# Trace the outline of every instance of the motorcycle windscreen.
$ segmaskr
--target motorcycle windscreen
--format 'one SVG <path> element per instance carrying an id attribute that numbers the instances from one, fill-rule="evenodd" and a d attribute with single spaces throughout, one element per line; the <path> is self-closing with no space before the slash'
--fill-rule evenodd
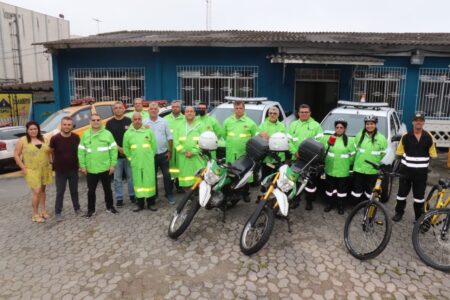
<path id="1" fill-rule="evenodd" d="M 287 216 L 289 207 L 288 202 L 287 196 L 277 188 L 273 191 L 274 196 L 276 197 L 280 212 L 283 216 Z"/>
<path id="2" fill-rule="evenodd" d="M 202 181 L 199 186 L 199 204 L 203 207 L 205 207 L 208 203 L 210 199 L 211 195 L 211 186 L 204 181 Z"/>

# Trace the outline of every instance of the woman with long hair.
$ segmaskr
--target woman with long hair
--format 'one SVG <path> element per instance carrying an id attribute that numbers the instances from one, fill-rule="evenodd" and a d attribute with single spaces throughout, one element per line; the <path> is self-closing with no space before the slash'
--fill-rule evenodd
<path id="1" fill-rule="evenodd" d="M 378 133 L 377 126 L 378 118 L 373 115 L 369 115 L 364 118 L 364 127 L 356 136 L 354 141 L 356 151 L 353 172 L 354 170 L 353 179 L 352 190 L 351 194 L 356 201 L 354 202 L 358 202 L 369 198 L 376 181 L 378 171 L 371 165 L 366 162 L 366 160 L 376 164 L 379 164 L 386 153 L 388 145 L 385 136 L 379 132 Z"/>
<path id="2" fill-rule="evenodd" d="M 46 195 L 45 190 L 46 186 L 52 182 L 52 171 L 50 159 L 50 150 L 48 142 L 44 138 L 40 131 L 40 127 L 35 121 L 31 121 L 26 124 L 26 135 L 20 139 L 16 145 L 15 150 L 14 157 L 17 164 L 21 169 L 24 174 L 26 183 L 32 192 L 32 206 L 33 210 L 32 219 L 33 222 L 42 223 L 49 217 L 45 207 Z"/>

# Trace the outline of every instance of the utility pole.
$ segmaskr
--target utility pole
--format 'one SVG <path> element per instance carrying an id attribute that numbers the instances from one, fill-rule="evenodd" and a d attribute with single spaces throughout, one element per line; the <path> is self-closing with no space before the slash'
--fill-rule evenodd
<path id="1" fill-rule="evenodd" d="M 97 34 L 99 34 L 99 26 L 100 22 L 103 22 L 99 19 L 95 18 L 92 19 L 97 23 Z"/>
<path id="2" fill-rule="evenodd" d="M 206 30 L 211 30 L 212 20 L 211 12 L 212 0 L 205 0 L 206 2 Z"/>

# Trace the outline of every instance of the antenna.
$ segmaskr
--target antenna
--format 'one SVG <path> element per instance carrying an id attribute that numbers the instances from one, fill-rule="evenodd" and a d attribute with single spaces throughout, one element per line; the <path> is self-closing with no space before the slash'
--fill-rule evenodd
<path id="1" fill-rule="evenodd" d="M 206 30 L 211 30 L 211 26 L 212 20 L 211 12 L 212 0 L 205 0 L 206 2 Z"/>
<path id="2" fill-rule="evenodd" d="M 97 34 L 99 34 L 99 26 L 100 22 L 103 22 L 99 19 L 95 18 L 91 19 L 96 22 L 97 22 Z"/>

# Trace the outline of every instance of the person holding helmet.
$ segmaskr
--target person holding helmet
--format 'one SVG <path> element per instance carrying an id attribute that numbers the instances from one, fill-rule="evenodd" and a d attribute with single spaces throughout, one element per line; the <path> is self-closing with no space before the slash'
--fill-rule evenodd
<path id="1" fill-rule="evenodd" d="M 180 187 L 189 187 L 193 185 L 195 181 L 195 173 L 201 168 L 205 166 L 205 162 L 200 155 L 200 151 L 198 143 L 200 135 L 204 130 L 202 124 L 195 120 L 195 109 L 191 106 L 187 106 L 185 109 L 185 119 L 178 127 L 174 135 L 175 147 L 179 160 L 179 181 Z"/>
<path id="2" fill-rule="evenodd" d="M 273 151 L 287 151 L 290 149 L 282 150 L 278 150 L 282 144 L 284 146 L 284 142 L 288 142 L 287 136 L 285 134 L 277 135 L 274 140 L 272 138 L 272 143 L 270 138 L 276 133 L 286 133 L 286 128 L 284 123 L 279 121 L 279 110 L 275 105 L 268 110 L 268 116 L 265 120 L 259 127 L 256 134 L 258 134 L 262 137 L 269 140 L 269 148 L 271 144 L 272 144 L 274 150 L 270 149 Z M 263 161 L 261 166 L 262 178 L 264 178 L 272 173 L 275 167 L 276 161 L 274 157 L 267 156 Z M 281 162 L 285 161 L 285 153 L 281 152 L 278 155 Z"/>
<path id="3" fill-rule="evenodd" d="M 351 195 L 358 201 L 369 199 L 376 181 L 378 170 L 366 162 L 366 160 L 379 165 L 385 155 L 388 147 L 387 141 L 384 135 L 377 131 L 377 126 L 378 118 L 373 115 L 369 115 L 364 118 L 364 128 L 356 136 L 354 140 L 355 154 L 353 172 L 354 170 L 352 189 Z"/>
<path id="4" fill-rule="evenodd" d="M 434 140 L 432 135 L 427 131 L 423 129 L 425 118 L 424 114 L 417 112 L 413 118 L 413 131 L 403 135 L 399 143 L 396 151 L 396 155 L 401 157 L 399 185 L 395 210 L 395 214 L 392 220 L 398 223 L 402 218 L 406 205 L 406 199 L 412 187 L 414 200 L 414 205 L 415 219 L 417 220 L 423 212 L 425 199 L 424 199 L 430 158 L 436 158 L 437 154 Z"/>
<path id="5" fill-rule="evenodd" d="M 354 154 L 354 143 L 353 138 L 347 136 L 345 133 L 347 126 L 347 121 L 343 119 L 339 119 L 334 122 L 335 128 L 335 140 L 333 144 L 329 142 L 329 136 L 325 135 L 321 140 L 326 147 L 325 162 L 326 188 L 325 192 L 326 196 L 326 205 L 324 209 L 325 212 L 329 212 L 333 207 L 335 202 L 337 202 L 338 213 L 343 215 L 344 211 L 343 202 L 347 195 L 350 171 Z"/>

